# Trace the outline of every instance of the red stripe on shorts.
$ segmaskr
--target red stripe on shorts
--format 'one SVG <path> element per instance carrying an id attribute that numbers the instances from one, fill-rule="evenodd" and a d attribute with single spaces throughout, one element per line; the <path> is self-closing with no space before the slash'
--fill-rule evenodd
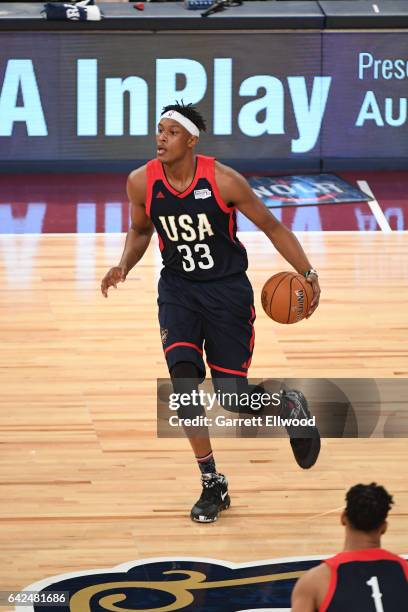
<path id="1" fill-rule="evenodd" d="M 186 342 L 176 342 L 171 345 L 167 347 L 164 351 L 165 354 L 169 351 L 177 347 L 189 347 L 194 349 L 200 353 L 200 355 L 203 355 L 203 351 L 196 345 L 194 343 Z"/>
<path id="2" fill-rule="evenodd" d="M 230 374 L 238 375 L 244 377 L 248 376 L 246 372 L 245 372 L 229 369 L 220 367 L 210 363 L 211 362 L 207 362 L 208 366 L 212 369 L 222 372 Z"/>

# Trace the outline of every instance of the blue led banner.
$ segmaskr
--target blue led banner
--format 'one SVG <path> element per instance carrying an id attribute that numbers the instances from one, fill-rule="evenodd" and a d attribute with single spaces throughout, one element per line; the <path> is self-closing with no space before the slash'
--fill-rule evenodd
<path id="1" fill-rule="evenodd" d="M 92 159 L 119 160 L 146 159 L 154 155 L 154 136 L 157 119 L 163 106 L 178 99 L 197 104 L 207 120 L 208 132 L 202 139 L 201 150 L 225 159 L 255 160 L 260 159 L 317 159 L 321 157 L 408 157 L 407 98 L 406 93 L 408 55 L 405 34 L 386 32 L 312 33 L 304 32 L 245 33 L 245 46 L 240 32 L 174 33 L 126 33 L 120 32 L 66 33 L 0 32 L 0 160 L 73 160 Z"/>

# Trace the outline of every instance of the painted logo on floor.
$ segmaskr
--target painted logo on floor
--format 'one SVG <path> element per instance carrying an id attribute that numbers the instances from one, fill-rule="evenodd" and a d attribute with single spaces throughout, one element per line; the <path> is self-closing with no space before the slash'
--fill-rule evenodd
<path id="1" fill-rule="evenodd" d="M 94 570 L 56 576 L 30 585 L 25 590 L 41 592 L 66 592 L 69 603 L 53 605 L 16 606 L 16 612 L 100 612 L 106 611 L 131 612 L 166 612 L 182 610 L 186 612 L 248 612 L 254 610 L 281 612 L 290 612 L 290 596 L 296 581 L 305 571 L 320 563 L 321 557 L 289 558 L 243 564 L 205 558 L 163 558 L 145 559 L 127 563 L 110 569 Z"/>
<path id="2" fill-rule="evenodd" d="M 265 204 L 269 208 L 278 208 L 288 206 L 300 206 L 371 201 L 373 198 L 368 194 L 334 174 L 316 174 L 314 175 L 296 175 L 280 177 L 250 177 L 248 181 L 254 192 Z"/>

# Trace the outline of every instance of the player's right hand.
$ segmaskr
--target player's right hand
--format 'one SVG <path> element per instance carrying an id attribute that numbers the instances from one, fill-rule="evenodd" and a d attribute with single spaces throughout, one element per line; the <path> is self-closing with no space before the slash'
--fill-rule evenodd
<path id="1" fill-rule="evenodd" d="M 124 282 L 126 278 L 127 273 L 125 268 L 121 266 L 116 266 L 111 268 L 102 280 L 101 285 L 101 291 L 104 297 L 108 297 L 108 291 L 109 287 L 113 286 L 117 289 L 117 282 Z"/>

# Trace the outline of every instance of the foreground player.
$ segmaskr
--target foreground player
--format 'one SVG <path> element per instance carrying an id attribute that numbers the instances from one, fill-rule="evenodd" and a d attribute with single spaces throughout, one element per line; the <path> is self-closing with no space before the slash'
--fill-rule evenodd
<path id="1" fill-rule="evenodd" d="M 236 210 L 240 211 L 261 229 L 287 261 L 311 283 L 314 294 L 308 316 L 318 307 L 320 290 L 317 276 L 294 234 L 278 221 L 255 195 L 245 179 L 232 169 L 217 162 L 213 158 L 195 154 L 194 149 L 198 141 L 200 130 L 205 130 L 205 121 L 193 107 L 175 104 L 165 107 L 158 126 L 157 141 L 157 158 L 132 172 L 128 178 L 127 190 L 131 206 L 131 224 L 120 263 L 106 274 L 101 285 L 102 294 L 107 297 L 108 288 L 124 281 L 128 273 L 144 255 L 156 227 L 164 266 L 161 272 L 158 301 L 161 338 L 175 393 L 191 392 L 205 377 L 205 365 L 203 359 L 203 344 L 213 380 L 229 377 L 240 382 L 241 391 L 245 385 L 253 351 L 255 314 L 252 287 L 245 273 L 248 264 L 246 250 L 236 237 Z M 190 514 L 193 519 L 202 522 L 216 521 L 219 511 L 230 506 L 226 478 L 217 472 L 208 433 L 188 434 L 202 475 L 203 493 Z M 320 439 L 315 436 L 308 438 L 291 438 L 291 445 L 297 462 L 304 468 L 311 467 L 316 461 L 320 448 Z M 307 416 L 307 404 L 299 392 L 289 392 L 285 398 L 286 404 L 299 416 Z"/>
<path id="2" fill-rule="evenodd" d="M 406 612 L 408 608 L 408 564 L 406 560 L 381 548 L 381 537 L 387 529 L 386 518 L 393 502 L 392 498 L 383 487 L 373 483 L 369 485 L 360 484 L 351 488 L 346 495 L 347 505 L 340 519 L 345 528 L 345 538 L 344 551 L 307 572 L 298 580 L 292 594 L 292 612 Z"/>

